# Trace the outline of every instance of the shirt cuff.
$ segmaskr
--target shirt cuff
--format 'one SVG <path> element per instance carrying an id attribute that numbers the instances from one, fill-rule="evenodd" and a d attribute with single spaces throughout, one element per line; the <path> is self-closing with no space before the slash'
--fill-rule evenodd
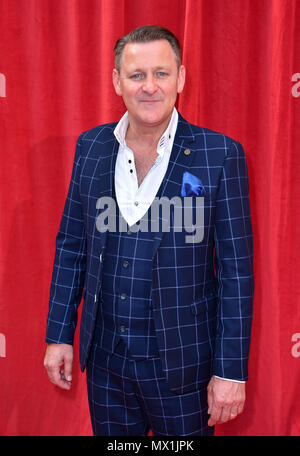
<path id="1" fill-rule="evenodd" d="M 245 383 L 245 381 L 236 380 L 232 379 L 224 378 L 214 375 L 214 377 L 219 378 L 223 380 L 224 380 L 240 383 Z"/>

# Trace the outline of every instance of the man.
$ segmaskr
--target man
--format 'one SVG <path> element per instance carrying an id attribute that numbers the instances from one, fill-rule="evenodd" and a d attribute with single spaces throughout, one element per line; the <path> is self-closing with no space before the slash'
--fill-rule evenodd
<path id="1" fill-rule="evenodd" d="M 116 93 L 123 98 L 127 111 L 118 123 L 102 125 L 81 134 L 78 139 L 71 181 L 57 238 L 46 339 L 48 343 L 44 363 L 51 381 L 61 388 L 70 389 L 72 373 L 73 341 L 77 318 L 77 309 L 83 292 L 84 300 L 80 336 L 80 369 L 87 368 L 87 387 L 94 435 L 147 435 L 151 428 L 154 435 L 213 435 L 214 425 L 234 418 L 243 411 L 252 318 L 253 278 L 252 230 L 251 226 L 246 163 L 242 145 L 223 134 L 192 125 L 182 118 L 174 107 L 177 96 L 184 88 L 186 68 L 182 65 L 178 40 L 169 30 L 153 26 L 145 26 L 137 29 L 117 41 L 115 48 L 115 67 L 112 78 Z M 186 232 L 174 222 L 187 196 L 194 214 L 203 208 L 202 237 L 187 240 Z M 156 201 L 170 202 L 167 229 L 146 230 L 141 221 L 150 219 Z M 159 214 L 156 218 L 161 224 L 165 216 Z"/>

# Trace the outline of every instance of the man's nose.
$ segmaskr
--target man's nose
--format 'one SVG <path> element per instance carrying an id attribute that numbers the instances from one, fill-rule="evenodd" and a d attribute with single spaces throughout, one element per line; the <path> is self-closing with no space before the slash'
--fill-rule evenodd
<path id="1" fill-rule="evenodd" d="M 157 89 L 157 84 L 155 78 L 154 79 L 153 75 L 148 75 L 144 81 L 144 83 L 142 87 L 143 91 L 151 94 L 155 92 Z"/>

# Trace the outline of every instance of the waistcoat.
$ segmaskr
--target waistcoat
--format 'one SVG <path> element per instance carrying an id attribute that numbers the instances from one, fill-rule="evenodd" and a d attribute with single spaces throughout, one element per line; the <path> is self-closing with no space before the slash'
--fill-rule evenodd
<path id="1" fill-rule="evenodd" d="M 116 201 L 116 232 L 108 231 L 106 243 L 105 254 L 103 258 L 102 281 L 101 294 L 96 323 L 94 339 L 98 346 L 111 353 L 121 339 L 126 343 L 131 357 L 138 359 L 143 359 L 159 355 L 152 311 L 151 301 L 153 244 L 155 233 L 150 231 L 150 221 L 148 231 L 141 231 L 119 230 L 121 215 Z M 116 199 L 113 185 L 112 197 Z M 122 218 L 125 228 L 127 223 Z M 161 193 L 159 188 L 157 196 Z"/>

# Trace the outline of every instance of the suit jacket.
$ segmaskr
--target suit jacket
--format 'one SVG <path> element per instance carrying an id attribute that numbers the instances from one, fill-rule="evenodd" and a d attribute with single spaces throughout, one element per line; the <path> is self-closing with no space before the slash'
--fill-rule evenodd
<path id="1" fill-rule="evenodd" d="M 236 380 L 247 380 L 254 286 L 252 232 L 248 191 L 248 179 L 245 155 L 241 144 L 223 134 L 191 124 L 179 115 L 178 125 L 167 171 L 161 185 L 161 195 L 170 199 L 176 196 L 182 198 L 182 186 L 183 174 L 187 171 L 200 180 L 204 191 L 204 234 L 201 242 L 186 243 L 186 231 L 177 232 L 172 229 L 172 219 L 169 231 L 158 230 L 154 239 L 152 274 L 152 307 L 161 361 L 170 389 L 180 394 L 202 387 L 212 374 Z M 78 138 L 70 184 L 56 240 L 56 248 L 50 294 L 46 341 L 73 344 L 78 308 L 83 294 L 83 304 L 80 333 L 80 363 L 82 372 L 86 365 L 92 341 L 97 310 L 101 300 L 101 277 L 107 232 L 97 231 L 96 220 L 102 209 L 97 208 L 98 199 L 112 194 L 115 164 L 119 145 L 113 133 L 116 123 L 111 123 L 93 128 L 81 134 Z"/>

